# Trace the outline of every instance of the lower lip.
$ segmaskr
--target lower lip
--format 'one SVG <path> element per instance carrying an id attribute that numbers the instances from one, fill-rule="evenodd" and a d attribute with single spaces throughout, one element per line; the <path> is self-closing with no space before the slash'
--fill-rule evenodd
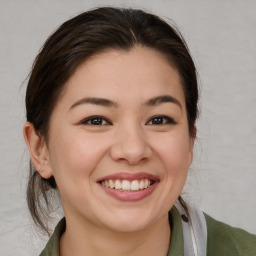
<path id="1" fill-rule="evenodd" d="M 113 197 L 121 201 L 138 201 L 143 199 L 152 194 L 155 189 L 157 185 L 157 182 L 154 182 L 151 186 L 145 189 L 137 191 L 123 191 L 109 188 L 105 187 L 100 184 L 99 184 L 102 189 L 108 194 Z"/>

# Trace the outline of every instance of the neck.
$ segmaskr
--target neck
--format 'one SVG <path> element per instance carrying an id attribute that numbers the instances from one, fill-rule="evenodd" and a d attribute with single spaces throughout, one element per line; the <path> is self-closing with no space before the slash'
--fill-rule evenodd
<path id="1" fill-rule="evenodd" d="M 91 225 L 78 223 L 68 222 L 66 217 L 66 230 L 62 236 L 60 242 L 60 256 L 84 256 L 82 255 L 90 256 L 95 255 L 128 256 L 143 255 L 154 256 L 152 255 L 166 256 L 168 252 L 170 240 L 170 234 L 171 234 L 167 215 L 156 223 L 146 229 L 132 232 L 117 232 L 112 230 L 102 229 Z"/>

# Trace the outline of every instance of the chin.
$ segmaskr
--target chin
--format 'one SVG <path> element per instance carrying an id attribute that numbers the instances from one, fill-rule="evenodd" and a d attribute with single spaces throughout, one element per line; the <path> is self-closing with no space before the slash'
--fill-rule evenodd
<path id="1" fill-rule="evenodd" d="M 115 232 L 122 233 L 129 233 L 140 232 L 147 229 L 151 224 L 150 222 L 145 222 L 141 223 L 137 218 L 136 222 L 131 223 L 130 221 L 129 223 L 126 221 L 121 221 L 117 223 L 111 223 L 113 224 L 112 226 L 109 222 L 108 224 L 109 228 L 110 229 Z"/>
<path id="2" fill-rule="evenodd" d="M 149 228 L 154 223 L 158 220 L 157 216 L 152 215 L 152 214 L 148 215 L 144 212 L 139 210 L 129 210 L 124 211 L 126 212 L 120 211 L 116 213 L 111 216 L 104 218 L 105 226 L 106 226 L 110 229 L 117 232 L 137 232 L 145 230 Z"/>

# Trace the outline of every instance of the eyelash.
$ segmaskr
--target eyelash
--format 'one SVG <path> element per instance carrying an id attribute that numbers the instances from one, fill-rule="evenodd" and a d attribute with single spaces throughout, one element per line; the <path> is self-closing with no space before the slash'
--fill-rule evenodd
<path id="1" fill-rule="evenodd" d="M 163 122 L 165 119 L 165 122 L 163 123 L 149 124 L 152 125 L 163 125 L 172 124 L 174 125 L 178 123 L 172 118 L 168 116 L 162 115 L 156 115 L 158 116 L 154 116 L 150 118 L 150 119 L 147 123 L 148 125 L 148 123 L 158 119 L 158 122 L 160 118 Z"/>
<path id="2" fill-rule="evenodd" d="M 82 121 L 81 124 L 85 125 L 100 126 L 108 125 L 112 125 L 112 123 L 104 117 L 102 116 L 90 116 Z M 157 115 L 150 118 L 150 120 L 145 124 L 152 125 L 163 125 L 172 124 L 174 125 L 178 123 L 172 118 L 164 115 Z M 151 122 L 153 122 L 154 119 L 156 122 L 155 124 Z M 96 121 L 96 123 L 91 123 L 94 121 Z"/>
<path id="3" fill-rule="evenodd" d="M 113 124 L 104 117 L 102 116 L 91 116 L 87 118 L 82 121 L 81 124 L 87 125 L 98 126 L 106 125 L 110 125 Z M 93 124 L 92 121 L 95 120 L 100 121 L 100 124 Z M 106 122 L 106 124 L 102 124 L 102 121 Z"/>

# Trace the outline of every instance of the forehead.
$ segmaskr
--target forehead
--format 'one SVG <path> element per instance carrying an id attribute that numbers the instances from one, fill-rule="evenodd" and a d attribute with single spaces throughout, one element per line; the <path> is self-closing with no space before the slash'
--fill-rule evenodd
<path id="1" fill-rule="evenodd" d="M 180 77 L 176 68 L 172 66 L 165 56 L 161 53 L 150 48 L 137 46 L 129 50 L 130 51 L 110 49 L 104 52 L 93 56 L 82 63 L 75 71 L 66 84 L 62 99 L 66 99 L 70 101 L 76 100 L 80 97 L 93 96 L 108 98 L 116 98 L 116 100 L 124 99 L 128 101 L 138 99 L 143 100 L 161 94 L 170 94 L 179 98 L 180 101 L 184 101 L 184 97 Z"/>

